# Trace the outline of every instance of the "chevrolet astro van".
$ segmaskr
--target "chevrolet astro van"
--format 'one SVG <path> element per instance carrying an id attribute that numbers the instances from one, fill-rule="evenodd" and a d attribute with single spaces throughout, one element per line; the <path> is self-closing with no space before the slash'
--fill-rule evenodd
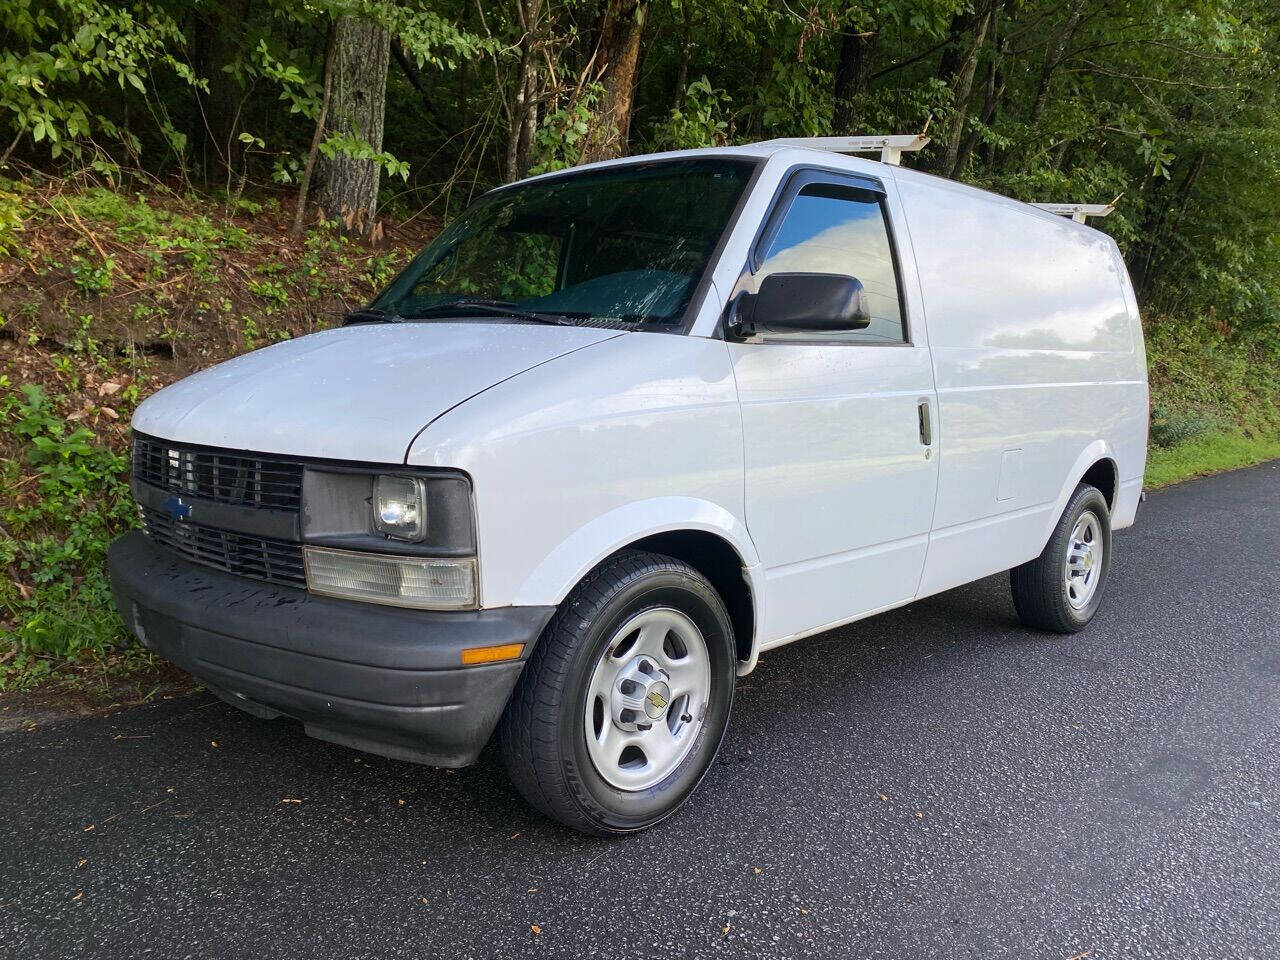
<path id="1" fill-rule="evenodd" d="M 255 716 L 296 718 L 312 737 L 433 766 L 469 765 L 494 736 L 514 785 L 533 806 L 574 829 L 603 835 L 645 829 L 672 814 L 707 774 L 727 728 L 736 679 L 752 671 L 763 651 L 1007 570 L 1018 615 L 1032 629 L 1070 634 L 1091 622 L 1105 593 L 1114 531 L 1135 521 L 1146 454 L 1149 394 L 1137 302 L 1116 244 L 1103 233 L 1007 198 L 887 164 L 783 143 L 629 158 L 541 176 L 490 191 L 448 226 L 372 303 L 335 328 L 265 348 L 198 373 L 149 397 L 133 416 L 133 486 L 143 526 L 114 543 L 108 562 L 118 611 L 139 641 L 197 676 L 212 692 Z"/>

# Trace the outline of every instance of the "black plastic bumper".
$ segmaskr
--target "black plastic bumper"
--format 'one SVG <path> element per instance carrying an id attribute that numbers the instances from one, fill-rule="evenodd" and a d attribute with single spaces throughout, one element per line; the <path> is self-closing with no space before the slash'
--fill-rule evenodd
<path id="1" fill-rule="evenodd" d="M 419 611 L 316 596 L 303 590 L 257 582 L 191 563 L 159 547 L 137 530 L 118 539 L 109 550 L 108 566 L 116 605 L 124 621 L 143 644 L 196 676 L 223 699 L 260 717 L 288 716 L 301 721 L 312 736 L 386 756 L 441 766 L 461 766 L 473 762 L 491 734 L 523 666 L 522 660 L 462 668 L 460 654 L 467 647 L 523 642 L 525 658 L 553 612 L 554 607 L 512 607 L 470 612 Z"/>

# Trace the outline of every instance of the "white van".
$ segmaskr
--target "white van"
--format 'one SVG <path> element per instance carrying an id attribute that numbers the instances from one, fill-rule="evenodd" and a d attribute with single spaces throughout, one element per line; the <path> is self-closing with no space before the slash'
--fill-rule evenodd
<path id="1" fill-rule="evenodd" d="M 513 782 L 530 803 L 574 829 L 601 834 L 641 830 L 672 814 L 708 771 L 727 726 L 735 684 L 767 649 L 1008 569 L 1017 611 L 1030 628 L 1068 633 L 1090 622 L 1104 593 L 1114 531 L 1133 523 L 1141 495 L 1148 421 L 1146 370 L 1137 303 L 1115 243 L 1101 232 L 993 194 L 886 164 L 802 148 L 766 145 L 631 158 L 547 175 L 490 191 L 454 222 L 373 303 L 342 326 L 230 360 L 154 394 L 134 415 L 134 488 L 144 528 L 114 543 L 109 566 L 119 612 L 140 641 L 196 675 L 216 694 L 257 716 L 297 718 L 314 737 L 406 760 L 452 767 L 471 763 L 495 733 Z"/>

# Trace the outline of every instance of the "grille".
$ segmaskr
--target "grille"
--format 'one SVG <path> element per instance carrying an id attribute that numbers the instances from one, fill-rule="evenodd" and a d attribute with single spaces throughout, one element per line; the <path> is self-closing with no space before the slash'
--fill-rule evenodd
<path id="1" fill-rule="evenodd" d="M 303 465 L 298 462 L 269 457 L 242 455 L 188 447 L 135 434 L 133 453 L 134 476 L 140 481 L 165 490 L 226 504 L 278 509 L 298 510 L 300 505 Z"/>
<path id="2" fill-rule="evenodd" d="M 174 519 L 165 513 L 144 507 L 139 507 L 145 531 L 159 544 L 191 560 L 235 574 L 284 585 L 306 587 L 301 544 L 234 533 Z"/>

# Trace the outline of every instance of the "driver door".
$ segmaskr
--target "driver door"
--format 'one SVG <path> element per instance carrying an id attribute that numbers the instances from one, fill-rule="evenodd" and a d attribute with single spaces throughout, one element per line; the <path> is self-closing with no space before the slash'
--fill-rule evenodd
<path id="1" fill-rule="evenodd" d="M 916 595 L 927 549 L 938 478 L 936 396 L 921 307 L 909 246 L 899 247 L 894 227 L 903 222 L 894 196 L 878 180 L 808 169 L 792 173 L 756 246 L 738 289 L 754 290 L 772 272 L 843 273 L 860 279 L 866 291 L 873 321 L 866 329 L 817 334 L 766 331 L 745 342 L 729 343 L 743 413 L 746 521 L 762 562 L 767 585 L 762 641 L 772 644 L 908 601 Z M 769 319 L 756 316 L 759 330 Z"/>

